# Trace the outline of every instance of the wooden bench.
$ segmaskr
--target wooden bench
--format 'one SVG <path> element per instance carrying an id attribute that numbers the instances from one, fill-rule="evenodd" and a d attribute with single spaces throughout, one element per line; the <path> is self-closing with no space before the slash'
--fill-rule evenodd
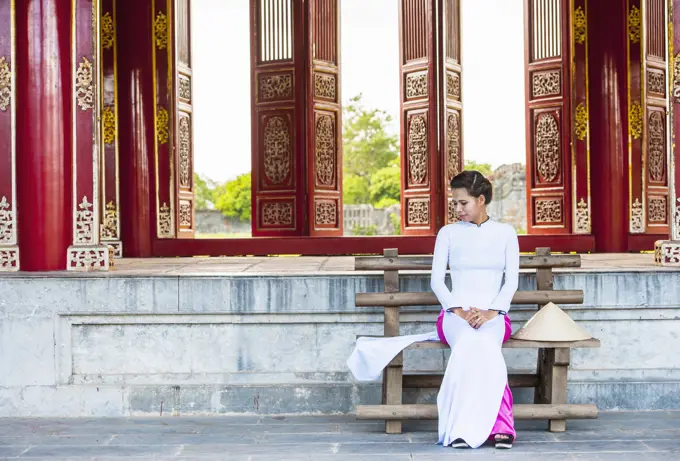
<path id="1" fill-rule="evenodd" d="M 513 411 L 515 419 L 533 419 L 548 420 L 550 432 L 562 432 L 566 430 L 566 419 L 597 419 L 598 411 L 595 405 L 567 405 L 567 371 L 570 364 L 570 348 L 596 348 L 601 345 L 598 339 L 569 342 L 540 342 L 511 339 L 502 346 L 506 348 L 538 348 L 537 372 L 533 374 L 510 374 L 508 378 L 510 387 L 534 388 L 534 404 L 514 404 Z M 396 249 L 385 249 L 383 256 L 355 258 L 355 271 L 384 271 L 384 292 L 372 293 L 356 293 L 356 307 L 384 307 L 384 337 L 398 336 L 400 332 L 400 307 L 413 306 L 441 306 L 433 292 L 399 292 L 399 271 L 431 271 L 432 256 L 413 256 L 399 257 Z M 439 388 L 444 374 L 403 374 L 403 354 L 399 353 L 383 371 L 382 405 L 358 405 L 356 411 L 357 419 L 374 420 L 386 420 L 386 433 L 401 433 L 402 420 L 423 419 L 437 419 L 437 409 L 435 404 L 402 404 L 402 392 L 404 388 Z M 517 291 L 513 299 L 513 305 L 537 305 L 541 307 L 550 302 L 557 304 L 583 304 L 584 295 L 582 290 L 553 290 L 553 268 L 572 268 L 581 267 L 580 255 L 552 255 L 549 248 L 538 248 L 535 255 L 520 255 L 520 269 L 536 269 L 536 290 Z M 414 343 L 409 349 L 447 349 L 447 345 L 437 341 Z"/>

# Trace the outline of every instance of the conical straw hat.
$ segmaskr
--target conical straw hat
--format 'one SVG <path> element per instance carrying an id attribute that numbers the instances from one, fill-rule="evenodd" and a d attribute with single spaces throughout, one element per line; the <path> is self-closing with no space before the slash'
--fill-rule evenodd
<path id="1" fill-rule="evenodd" d="M 553 303 L 549 303 L 541 309 L 521 328 L 511 337 L 515 339 L 537 341 L 575 341 L 589 339 L 593 337 L 584 329 L 573 321 L 566 313 Z"/>

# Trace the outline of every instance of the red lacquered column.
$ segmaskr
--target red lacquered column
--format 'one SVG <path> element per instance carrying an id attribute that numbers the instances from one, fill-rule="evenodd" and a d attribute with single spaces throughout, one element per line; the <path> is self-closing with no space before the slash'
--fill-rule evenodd
<path id="1" fill-rule="evenodd" d="M 627 248 L 628 220 L 628 200 L 627 121 L 626 7 L 626 0 L 603 1 L 592 1 L 588 3 L 589 63 L 590 110 L 592 214 L 592 231 L 596 238 L 596 248 L 598 252 L 625 252 Z"/>
<path id="2" fill-rule="evenodd" d="M 63 270 L 66 266 L 67 249 L 71 240 L 71 142 L 71 52 L 70 45 L 71 23 L 71 0 L 22 0 L 16 2 L 16 101 L 17 129 L 16 138 L 18 227 L 21 252 L 21 269 L 29 271 Z"/>
<path id="3" fill-rule="evenodd" d="M 118 0 L 116 4 L 117 17 L 116 32 L 118 43 L 118 64 L 119 138 L 121 234 L 126 257 L 152 257 L 152 237 L 156 224 L 153 214 L 152 200 L 154 188 L 152 173 L 155 131 L 154 120 L 154 103 L 152 53 L 152 24 L 150 0 Z"/>

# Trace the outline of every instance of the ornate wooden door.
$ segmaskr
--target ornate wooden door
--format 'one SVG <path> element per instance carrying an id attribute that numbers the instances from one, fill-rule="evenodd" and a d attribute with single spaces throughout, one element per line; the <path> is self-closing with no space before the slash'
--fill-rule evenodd
<path id="1" fill-rule="evenodd" d="M 570 12 L 570 0 L 525 0 L 526 121 L 527 145 L 527 229 L 530 234 L 554 234 L 571 232 L 571 217 L 570 174 L 571 121 Z"/>
<path id="2" fill-rule="evenodd" d="M 462 88 L 461 83 L 462 73 L 461 32 L 461 0 L 442 0 L 442 25 L 440 37 L 441 50 L 439 54 L 443 58 L 437 62 L 442 65 L 439 71 L 442 105 L 440 125 L 440 149 L 442 153 L 440 169 L 441 173 L 441 204 L 444 208 L 438 211 L 438 215 L 444 218 L 441 226 L 457 221 L 457 217 L 450 201 L 451 193 L 449 185 L 452 178 L 464 169 L 464 164 L 462 134 Z M 441 227 L 438 221 L 437 228 Z"/>
<path id="3" fill-rule="evenodd" d="M 670 212 L 667 149 L 668 130 L 667 103 L 668 86 L 666 82 L 667 56 L 667 21 L 665 0 L 628 0 L 627 48 L 628 52 L 629 162 L 629 183 L 630 191 L 628 199 L 631 234 L 669 234 Z"/>
<path id="4" fill-rule="evenodd" d="M 191 0 L 173 0 L 174 4 L 172 43 L 173 75 L 172 83 L 173 115 L 173 153 L 174 160 L 173 167 L 175 174 L 173 179 L 175 196 L 175 219 L 178 224 L 176 234 L 177 238 L 193 238 L 195 234 L 193 168 L 192 78 L 191 43 Z"/>
<path id="5" fill-rule="evenodd" d="M 305 72 L 304 7 L 303 2 L 288 0 L 251 0 L 251 82 L 252 116 L 252 203 L 253 214 L 252 236 L 300 236 L 305 234 L 305 184 L 303 175 L 305 144 L 305 95 L 304 90 Z"/>
<path id="6" fill-rule="evenodd" d="M 436 39 L 436 0 L 399 0 L 400 40 L 400 93 L 401 159 L 402 171 L 401 200 L 402 218 L 401 222 L 402 234 L 409 235 L 433 235 L 442 224 L 441 216 L 437 211 L 442 209 L 441 175 L 439 171 L 441 165 L 438 150 L 439 135 L 438 130 L 439 120 L 438 111 L 439 94 L 437 90 Z"/>
<path id="7" fill-rule="evenodd" d="M 308 236 L 332 235 L 342 236 L 342 133 L 340 79 L 340 0 L 310 0 L 309 5 L 309 67 L 307 75 L 308 124 L 307 151 L 307 216 Z"/>

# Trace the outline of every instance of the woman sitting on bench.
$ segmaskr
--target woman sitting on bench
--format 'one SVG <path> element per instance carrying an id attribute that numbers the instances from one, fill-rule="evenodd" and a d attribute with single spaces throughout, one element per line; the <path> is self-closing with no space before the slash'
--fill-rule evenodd
<path id="1" fill-rule="evenodd" d="M 511 332 L 507 311 L 518 286 L 519 262 L 519 245 L 515 229 L 509 225 L 490 220 L 486 208 L 492 197 L 492 185 L 480 172 L 466 171 L 451 179 L 452 203 L 460 221 L 442 228 L 437 235 L 433 260 L 431 286 L 443 308 L 437 323 L 437 330 L 441 341 L 451 345 L 451 354 L 437 399 L 438 413 L 439 443 L 456 448 L 480 447 L 487 439 L 493 439 L 497 448 L 510 448 L 516 436 L 512 411 L 513 400 L 507 379 L 507 369 L 501 349 Z M 448 290 L 445 281 L 447 265 L 451 268 L 452 291 Z"/>

